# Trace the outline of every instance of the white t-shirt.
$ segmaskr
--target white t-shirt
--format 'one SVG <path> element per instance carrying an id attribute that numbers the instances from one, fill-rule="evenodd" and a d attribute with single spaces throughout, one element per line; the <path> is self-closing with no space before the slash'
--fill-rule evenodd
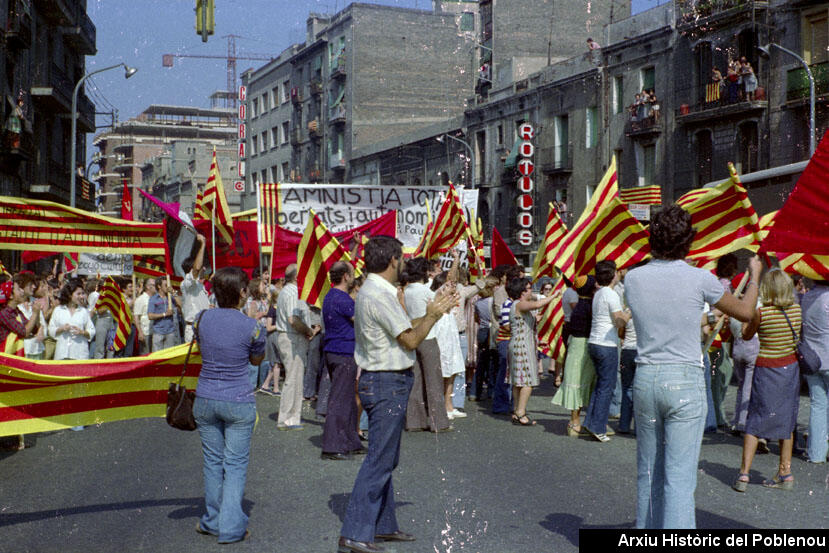
<path id="1" fill-rule="evenodd" d="M 591 331 L 588 343 L 604 346 L 617 347 L 619 343 L 618 333 L 612 318 L 612 313 L 622 311 L 621 301 L 618 294 L 614 290 L 607 286 L 603 286 L 595 293 L 592 303 L 592 320 Z"/>

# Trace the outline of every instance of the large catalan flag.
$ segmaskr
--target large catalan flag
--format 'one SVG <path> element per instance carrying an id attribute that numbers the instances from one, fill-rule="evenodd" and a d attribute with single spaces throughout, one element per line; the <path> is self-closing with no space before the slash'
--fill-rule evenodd
<path id="1" fill-rule="evenodd" d="M 164 256 L 151 256 L 133 255 L 133 272 L 147 278 L 152 278 L 163 277 L 167 275 L 166 268 L 166 261 Z M 184 277 L 176 275 L 170 275 L 171 284 L 176 287 L 179 287 Z"/>
<path id="2" fill-rule="evenodd" d="M 619 194 L 620 199 L 623 203 L 628 204 L 657 205 L 662 205 L 661 187 L 657 185 L 648 186 L 620 189 Z"/>
<path id="3" fill-rule="evenodd" d="M 184 344 L 144 356 L 120 359 L 37 361 L 0 353 L 0 436 L 15 435 L 56 430 L 76 426 L 147 417 L 165 417 L 167 390 L 170 383 L 179 379 L 189 344 Z M 201 366 L 201 357 L 196 344 L 189 360 L 183 384 L 192 390 L 195 386 Z"/>
<path id="4" fill-rule="evenodd" d="M 715 187 L 693 190 L 685 194 L 677 200 L 677 204 L 690 213 L 692 217 L 692 224 L 697 231 L 688 258 L 695 261 L 697 266 L 709 268 L 721 256 L 738 250 L 759 242 L 760 238 L 759 219 L 737 174 L 733 164 L 729 164 L 730 177 Z"/>
<path id="5" fill-rule="evenodd" d="M 328 272 L 333 264 L 338 261 L 351 261 L 349 253 L 329 231 L 312 209 L 299 248 L 297 256 L 299 298 L 310 304 L 321 308 L 323 299 L 331 287 Z"/>
<path id="6" fill-rule="evenodd" d="M 116 325 L 116 331 L 113 345 L 116 350 L 121 350 L 126 346 L 130 333 L 130 328 L 132 321 L 132 315 L 131 310 L 125 299 L 123 292 L 111 276 L 108 276 L 102 287 L 95 305 L 96 310 L 105 308 L 112 314 L 113 320 Z"/>
<path id="7" fill-rule="evenodd" d="M 215 148 L 214 147 L 208 179 L 203 198 L 203 204 L 221 237 L 227 244 L 232 244 L 234 235 L 232 219 L 228 205 L 217 160 Z"/>
<path id="8" fill-rule="evenodd" d="M 555 277 L 555 272 L 553 262 L 553 255 L 559 242 L 566 234 L 567 230 L 552 202 L 550 202 L 544 239 L 541 243 L 535 257 L 532 275 L 534 281 L 544 276 Z"/>
<path id="9" fill-rule="evenodd" d="M 553 264 L 566 276 L 572 280 L 576 276 L 588 274 L 599 260 L 614 260 L 619 268 L 634 264 L 646 258 L 650 252 L 647 231 L 618 198 L 616 163 L 614 156 L 607 171 L 591 197 L 589 202 L 576 223 L 560 242 L 553 254 Z"/>
<path id="10" fill-rule="evenodd" d="M 49 201 L 0 196 L 0 249 L 40 252 L 76 252 L 164 255 L 163 225 L 129 221 L 104 216 Z"/>
<path id="11" fill-rule="evenodd" d="M 448 251 L 460 241 L 469 235 L 469 230 L 457 192 L 450 182 L 449 188 L 436 218 L 426 246 L 423 253 L 426 258 L 432 258 Z"/>

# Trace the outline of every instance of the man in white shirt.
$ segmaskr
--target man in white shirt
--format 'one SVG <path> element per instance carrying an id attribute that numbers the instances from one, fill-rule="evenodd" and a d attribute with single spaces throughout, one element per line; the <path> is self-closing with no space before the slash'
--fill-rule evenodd
<path id="1" fill-rule="evenodd" d="M 375 541 L 414 541 L 413 536 L 399 530 L 395 514 L 394 490 L 391 479 L 399 459 L 401 438 L 409 395 L 414 379 L 412 368 L 415 362 L 414 350 L 425 338 L 437 320 L 458 301 L 457 294 L 440 294 L 432 301 L 428 302 L 424 316 L 411 321 L 398 300 L 396 285 L 403 267 L 401 243 L 393 237 L 375 235 L 365 246 L 365 267 L 369 274 L 358 294 L 355 306 L 355 359 L 362 372 L 359 384 L 360 398 L 369 419 L 369 448 L 351 493 L 338 543 L 338 551 L 364 553 L 386 551 Z"/>
<path id="2" fill-rule="evenodd" d="M 205 237 L 197 233 L 196 238 L 199 243 L 199 249 L 195 257 L 186 259 L 182 263 L 182 269 L 186 272 L 180 288 L 182 296 L 182 313 L 185 323 L 184 342 L 188 343 L 192 340 L 193 332 L 193 324 L 200 312 L 210 307 L 207 293 L 201 279 L 205 247 Z"/>
<path id="3" fill-rule="evenodd" d="M 133 314 L 138 326 L 140 349 L 140 355 L 144 355 L 150 352 L 152 342 L 150 321 L 148 317 L 148 304 L 150 297 L 155 294 L 155 283 L 153 278 L 147 278 L 143 283 L 143 291 L 136 299 L 133 306 Z"/>
<path id="4" fill-rule="evenodd" d="M 308 353 L 309 343 L 320 330 L 318 325 L 311 326 L 308 305 L 298 297 L 297 276 L 297 264 L 291 264 L 286 269 L 285 277 L 286 281 L 277 301 L 275 323 L 277 335 L 277 348 L 285 369 L 285 380 L 283 385 L 277 424 L 277 430 L 302 430 L 301 413 L 304 371 Z"/>
<path id="5" fill-rule="evenodd" d="M 611 400 L 618 376 L 617 370 L 619 361 L 619 329 L 624 329 L 631 316 L 629 310 L 623 310 L 620 297 L 612 288 L 618 281 L 619 275 L 614 261 L 605 260 L 596 264 L 595 272 L 596 280 L 600 287 L 593 297 L 591 334 L 588 340 L 588 351 L 595 368 L 597 376 L 596 385 L 587 408 L 584 426 L 599 442 L 607 442 L 607 423 Z"/>

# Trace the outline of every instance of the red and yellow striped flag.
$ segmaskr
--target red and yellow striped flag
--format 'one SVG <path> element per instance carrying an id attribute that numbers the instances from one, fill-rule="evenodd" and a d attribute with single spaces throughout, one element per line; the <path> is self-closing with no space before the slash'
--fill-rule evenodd
<path id="1" fill-rule="evenodd" d="M 166 262 L 164 256 L 151 256 L 133 255 L 133 271 L 137 274 L 152 278 L 162 277 L 166 275 Z M 171 284 L 175 287 L 179 287 L 184 278 L 177 275 L 170 275 Z"/>
<path id="2" fill-rule="evenodd" d="M 106 308 L 111 313 L 116 326 L 116 331 L 113 345 L 116 350 L 122 349 L 126 346 L 130 333 L 130 328 L 132 321 L 132 315 L 131 310 L 125 299 L 123 292 L 111 276 L 108 276 L 101 289 L 95 305 L 95 309 Z"/>
<path id="3" fill-rule="evenodd" d="M 658 185 L 646 186 L 622 189 L 619 192 L 620 199 L 623 203 L 630 204 L 657 205 L 662 205 L 661 187 Z"/>
<path id="4" fill-rule="evenodd" d="M 566 235 L 567 230 L 552 202 L 550 202 L 545 234 L 544 238 L 540 245 L 535 258 L 532 275 L 533 282 L 544 276 L 556 277 L 553 262 L 553 255 L 559 242 Z"/>
<path id="5" fill-rule="evenodd" d="M 298 277 L 299 299 L 303 300 L 310 305 L 321 307 L 324 296 L 330 290 L 331 286 L 328 272 L 333 264 L 338 261 L 351 261 L 349 253 L 329 231 L 314 211 L 310 209 L 310 215 L 298 251 Z"/>
<path id="6" fill-rule="evenodd" d="M 715 187 L 693 190 L 680 197 L 676 203 L 691 214 L 693 227 L 697 230 L 688 258 L 694 261 L 700 267 L 708 268 L 721 256 L 750 246 L 760 241 L 759 219 L 735 170 L 733 164 L 729 163 L 730 177 Z"/>
<path id="7" fill-rule="evenodd" d="M 599 260 L 613 260 L 619 268 L 634 264 L 646 258 L 650 253 L 647 231 L 618 198 L 616 161 L 614 156 L 609 167 L 577 222 L 559 243 L 553 254 L 553 264 L 566 276 L 572 280 L 576 276 L 588 274 Z"/>
<path id="8" fill-rule="evenodd" d="M 19 337 L 16 333 L 10 332 L 0 346 L 0 351 L 5 354 L 23 357 L 25 356 L 25 344 L 23 339 Z"/>
<path id="9" fill-rule="evenodd" d="M 437 215 L 427 244 L 423 253 L 426 258 L 432 258 L 448 251 L 466 236 L 469 236 L 469 230 L 458 195 L 450 181 L 448 191 L 440 210 Z"/>
<path id="10" fill-rule="evenodd" d="M 170 383 L 179 379 L 189 344 L 183 344 L 144 356 L 120 359 L 37 361 L 0 354 L 0 436 L 15 435 L 56 430 L 76 426 L 147 417 L 164 417 L 166 412 L 167 389 Z M 183 384 L 194 390 L 201 365 L 201 357 L 196 344 L 188 363 Z"/>
<path id="11" fill-rule="evenodd" d="M 198 188 L 193 208 L 193 219 L 210 220 L 210 213 L 206 208 L 204 204 L 204 194 L 202 189 Z"/>
<path id="12" fill-rule="evenodd" d="M 212 221 L 223 240 L 228 244 L 232 244 L 234 235 L 232 218 L 229 209 L 218 165 L 215 148 L 214 146 L 208 179 L 203 198 L 203 205 L 209 214 L 208 218 Z"/>
<path id="13" fill-rule="evenodd" d="M 485 266 L 484 243 L 482 223 L 481 218 L 475 219 L 473 210 L 472 219 L 470 223 L 470 233 L 467 239 L 467 255 L 469 279 L 470 283 L 474 283 L 480 278 L 485 277 Z"/>
<path id="14" fill-rule="evenodd" d="M 781 269 L 790 274 L 798 274 L 814 280 L 829 280 L 829 255 L 821 255 L 798 253 L 792 253 L 772 252 L 777 259 Z M 775 217 L 779 211 L 775 211 L 762 216 L 759 221 L 760 233 L 761 239 L 765 239 L 774 223 Z M 759 244 L 754 244 L 746 248 L 756 252 L 759 248 Z"/>
<path id="15" fill-rule="evenodd" d="M 563 362 L 566 346 L 563 342 L 562 337 L 562 333 L 564 318 L 562 303 L 561 299 L 556 299 L 545 306 L 541 312 L 538 330 L 539 349 L 546 355 L 557 361 Z M 561 293 L 565 290 L 566 286 L 564 279 L 559 279 L 557 283 L 553 286 L 552 294 Z"/>
<path id="16" fill-rule="evenodd" d="M 0 261 L 0 275 L 4 275 L 10 277 L 8 278 L 12 278 L 11 274 L 6 268 L 1 259 Z"/>
<path id="17" fill-rule="evenodd" d="M 258 221 L 259 222 L 260 244 L 272 244 L 275 230 L 277 224 L 277 217 L 279 209 L 279 185 L 276 183 L 260 183 L 260 213 Z"/>

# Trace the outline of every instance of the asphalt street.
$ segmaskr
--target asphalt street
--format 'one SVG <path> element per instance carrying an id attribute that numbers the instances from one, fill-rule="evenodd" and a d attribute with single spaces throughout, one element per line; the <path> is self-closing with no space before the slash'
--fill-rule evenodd
<path id="1" fill-rule="evenodd" d="M 173 430 L 160 418 L 110 423 L 76 432 L 67 430 L 27 436 L 25 451 L 0 451 L 0 551 L 21 553 L 246 551 L 334 553 L 348 497 L 361 461 L 324 461 L 319 458 L 322 428 L 306 403 L 304 431 L 278 433 L 275 421 L 279 398 L 257 396 L 260 419 L 254 434 L 245 503 L 250 519 L 251 538 L 243 543 L 219 546 L 213 538 L 199 535 L 193 530 L 203 509 L 200 441 L 197 434 Z M 616 435 L 605 445 L 586 437 L 570 438 L 566 435 L 567 412 L 549 403 L 555 389 L 546 377 L 530 401 L 529 412 L 539 422 L 536 427 L 516 427 L 504 417 L 487 414 L 487 403 L 467 403 L 468 418 L 455 421 L 453 433 L 405 433 L 400 465 L 394 476 L 400 528 L 417 536 L 414 543 L 396 544 L 393 550 L 402 553 L 537 553 L 578 551 L 580 528 L 630 528 L 635 520 L 635 437 Z M 739 466 L 741 440 L 726 433 L 704 436 L 696 496 L 697 518 L 699 528 L 824 528 L 829 522 L 829 468 L 794 460 L 795 489 L 790 492 L 762 488 L 760 481 L 773 474 L 777 464 L 776 444 L 769 455 L 758 455 L 752 471 L 752 484 L 746 494 L 738 494 L 729 488 Z M 807 398 L 801 397 L 800 423 L 808 418 Z M 733 386 L 726 404 L 733 410 Z"/>

